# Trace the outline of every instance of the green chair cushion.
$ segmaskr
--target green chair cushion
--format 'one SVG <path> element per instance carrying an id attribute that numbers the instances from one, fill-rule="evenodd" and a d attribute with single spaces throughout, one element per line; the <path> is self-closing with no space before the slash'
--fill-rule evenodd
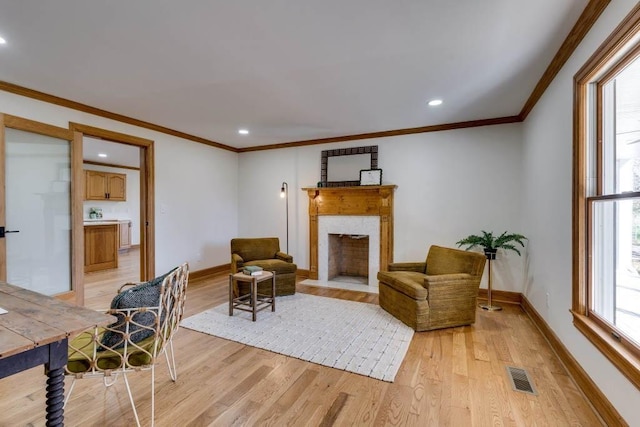
<path id="1" fill-rule="evenodd" d="M 104 328 L 98 328 L 98 338 L 94 339 L 92 332 L 83 332 L 71 341 L 68 351 L 68 356 L 67 369 L 73 373 L 83 373 L 91 371 L 94 348 L 106 332 Z M 150 365 L 152 361 L 151 353 L 153 349 L 154 337 L 149 337 L 135 344 L 143 350 L 128 345 L 128 366 L 136 367 Z M 116 369 L 122 368 L 124 361 L 124 346 L 121 346 L 117 349 L 104 349 L 101 344 L 96 353 L 95 365 L 101 370 Z"/>

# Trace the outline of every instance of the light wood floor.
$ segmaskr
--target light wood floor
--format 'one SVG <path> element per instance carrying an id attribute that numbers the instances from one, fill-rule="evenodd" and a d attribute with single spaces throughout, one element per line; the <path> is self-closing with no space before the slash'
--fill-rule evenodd
<path id="1" fill-rule="evenodd" d="M 235 425 L 310 426 L 393 425 L 406 426 L 597 426 L 601 423 L 530 320 L 519 307 L 505 305 L 502 312 L 489 313 L 478 310 L 476 326 L 416 333 L 394 383 L 388 383 L 310 363 L 185 329 L 180 330 L 174 342 L 179 375 L 176 383 L 171 382 L 163 360 L 156 370 L 156 426 L 228 426 Z M 83 380 L 78 382 L 65 413 L 67 426 L 128 426 L 135 424 L 122 380 L 107 390 L 100 380 Z M 0 426 L 44 425 L 45 377 L 40 367 L 0 380 Z M 186 307 L 188 316 L 225 302 L 227 298 L 227 275 L 190 283 Z M 149 425 L 150 397 L 150 372 L 131 375 L 134 396 L 144 425 Z M 538 391 L 537 396 L 512 391 L 506 375 L 506 364 L 527 369 Z M 102 277 L 87 288 L 87 305 L 94 308 L 107 307 L 114 292 L 113 282 Z M 377 304 L 377 295 L 309 287 L 299 284 L 297 291 Z"/>

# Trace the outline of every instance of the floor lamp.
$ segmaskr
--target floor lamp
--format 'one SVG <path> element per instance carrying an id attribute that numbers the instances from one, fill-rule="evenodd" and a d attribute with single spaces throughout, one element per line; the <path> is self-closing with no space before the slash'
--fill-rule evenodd
<path id="1" fill-rule="evenodd" d="M 286 252 L 288 255 L 289 251 L 288 245 L 289 241 L 289 222 L 288 215 L 289 217 L 288 206 L 288 186 L 287 182 L 283 182 L 281 188 L 280 198 L 285 198 L 286 202 Z"/>

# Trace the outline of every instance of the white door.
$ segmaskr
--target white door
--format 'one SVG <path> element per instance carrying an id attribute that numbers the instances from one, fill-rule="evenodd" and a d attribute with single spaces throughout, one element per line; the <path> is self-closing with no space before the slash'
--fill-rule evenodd
<path id="1" fill-rule="evenodd" d="M 65 293 L 72 289 L 71 212 L 71 141 L 6 127 L 4 131 L 4 170 L 5 192 L 4 196 L 5 218 L 0 224 L 0 245 L 4 245 L 4 258 L 0 261 L 5 265 L 0 270 L 0 280 L 48 295 Z"/>

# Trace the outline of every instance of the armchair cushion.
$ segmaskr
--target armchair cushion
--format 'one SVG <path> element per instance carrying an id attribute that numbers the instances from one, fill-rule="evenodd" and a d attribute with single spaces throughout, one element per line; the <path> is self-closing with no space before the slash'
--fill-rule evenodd
<path id="1" fill-rule="evenodd" d="M 407 271 L 394 271 L 390 272 L 379 272 L 377 276 L 378 280 L 385 283 L 395 290 L 416 300 L 425 300 L 428 295 L 428 290 L 424 287 L 425 275 L 419 272 Z"/>
<path id="2" fill-rule="evenodd" d="M 178 266 L 170 271 L 149 281 L 141 283 L 130 289 L 121 292 L 114 297 L 111 303 L 110 309 L 127 309 L 143 307 L 157 307 L 159 302 L 160 290 L 163 280 L 170 274 L 178 268 Z M 133 322 L 129 324 L 129 333 L 132 342 L 139 342 L 153 335 L 154 332 L 153 327 L 156 320 L 156 314 L 149 312 L 138 312 L 133 317 Z M 117 321 L 107 327 L 115 331 L 106 330 L 100 342 L 103 346 L 113 349 L 122 348 L 125 340 L 126 327 L 125 316 L 121 313 L 116 313 Z"/>

